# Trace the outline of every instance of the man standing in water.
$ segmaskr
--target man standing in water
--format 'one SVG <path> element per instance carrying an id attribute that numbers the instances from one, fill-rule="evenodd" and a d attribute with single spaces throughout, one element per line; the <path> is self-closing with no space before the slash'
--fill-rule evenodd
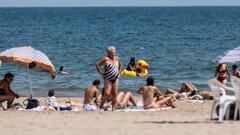
<path id="1" fill-rule="evenodd" d="M 115 111 L 116 109 L 116 104 L 118 91 L 119 79 L 121 73 L 122 67 L 122 65 L 119 58 L 116 55 L 116 51 L 115 47 L 111 46 L 107 48 L 107 56 L 106 56 L 102 58 L 98 61 L 96 63 L 96 68 L 99 73 L 103 79 L 104 81 L 104 87 L 105 91 L 103 96 L 102 97 L 100 108 L 103 108 L 103 106 L 106 101 L 106 100 L 110 95 L 111 93 L 112 101 L 112 111 Z M 104 66 L 104 72 L 99 68 L 102 66 Z"/>

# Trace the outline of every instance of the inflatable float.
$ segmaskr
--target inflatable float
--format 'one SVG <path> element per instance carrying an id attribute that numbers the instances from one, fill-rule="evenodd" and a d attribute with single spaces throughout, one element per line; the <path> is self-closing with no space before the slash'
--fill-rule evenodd
<path id="1" fill-rule="evenodd" d="M 147 62 L 143 60 L 138 60 L 138 61 L 136 65 L 136 69 L 140 69 L 141 73 L 139 74 L 143 74 L 141 75 L 145 77 L 148 76 L 148 70 L 147 70 L 149 66 Z M 130 71 L 125 69 L 122 71 L 122 75 L 125 76 L 138 76 L 136 72 L 134 71 Z"/>

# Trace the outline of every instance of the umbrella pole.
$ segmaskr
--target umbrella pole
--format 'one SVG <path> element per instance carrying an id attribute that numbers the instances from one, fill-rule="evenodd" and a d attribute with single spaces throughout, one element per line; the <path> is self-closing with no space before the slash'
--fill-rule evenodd
<path id="1" fill-rule="evenodd" d="M 32 92 L 32 87 L 31 74 L 29 68 L 29 63 L 27 67 L 28 72 L 28 76 L 30 88 L 30 97 L 32 100 L 32 96 L 33 90 Z"/>

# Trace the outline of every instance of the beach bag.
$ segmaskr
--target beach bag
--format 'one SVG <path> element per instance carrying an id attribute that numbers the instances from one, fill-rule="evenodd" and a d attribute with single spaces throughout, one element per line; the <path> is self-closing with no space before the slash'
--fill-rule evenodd
<path id="1" fill-rule="evenodd" d="M 235 103 L 234 103 L 230 105 L 230 114 L 229 119 L 232 120 L 234 119 Z M 219 110 L 220 106 L 219 104 L 216 108 L 216 113 L 218 117 L 219 115 Z M 237 120 L 239 120 L 239 111 L 237 115 Z M 224 116 L 224 121 L 226 118 L 226 116 Z M 225 113 L 225 115 L 226 115 L 226 114 Z"/>
<path id="2" fill-rule="evenodd" d="M 26 109 L 31 109 L 35 108 L 39 106 L 39 101 L 36 99 L 29 98 L 25 100 L 24 99 L 23 103 L 26 107 Z"/>

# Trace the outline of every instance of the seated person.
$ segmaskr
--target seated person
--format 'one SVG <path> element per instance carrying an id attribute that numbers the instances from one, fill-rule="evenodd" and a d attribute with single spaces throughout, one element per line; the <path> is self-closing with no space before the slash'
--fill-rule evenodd
<path id="1" fill-rule="evenodd" d="M 49 90 L 48 95 L 49 96 L 45 99 L 45 103 L 44 110 L 47 111 L 53 111 L 58 110 L 63 111 L 68 110 L 72 110 L 72 106 L 58 105 L 55 95 L 55 91 L 53 90 Z"/>
<path id="2" fill-rule="evenodd" d="M 58 110 L 58 105 L 56 99 L 57 98 L 53 95 L 55 95 L 55 91 L 54 90 L 49 90 L 48 95 L 48 96 L 45 100 L 45 104 L 44 109 L 45 111 Z"/>
<path id="3" fill-rule="evenodd" d="M 136 102 L 131 92 L 122 92 L 122 91 L 118 93 L 117 96 L 117 109 L 123 109 L 132 105 L 135 106 L 136 106 Z M 111 103 L 112 99 L 111 101 L 111 97 L 110 95 L 107 99 L 107 103 Z M 109 108 L 105 107 L 104 106 L 104 110 L 106 110 Z M 104 89 L 103 87 L 102 93 L 104 93 Z M 101 99 L 101 96 L 99 96 L 99 99 Z"/>
<path id="4" fill-rule="evenodd" d="M 144 107 L 144 109 L 153 109 L 160 108 L 164 106 L 169 106 L 173 108 L 175 108 L 175 107 L 171 98 L 172 97 L 163 97 L 163 95 L 160 91 L 155 85 L 154 87 L 154 78 L 150 76 L 150 77 L 147 78 L 146 83 L 147 81 L 147 86 L 145 86 L 141 87 L 138 91 L 139 94 L 142 94 L 143 101 Z"/>
<path id="5" fill-rule="evenodd" d="M 135 58 L 133 57 L 132 56 L 126 70 L 131 71 L 136 71 L 136 69 Z"/>
<path id="6" fill-rule="evenodd" d="M 11 86 L 10 86 L 14 78 L 14 75 L 11 73 L 6 73 L 3 80 L 0 81 L 0 101 L 7 101 L 7 108 L 10 109 L 13 102 L 15 98 L 19 98 L 19 94 L 15 93 L 16 92 L 12 91 Z"/>
<path id="7" fill-rule="evenodd" d="M 186 82 L 185 81 L 182 85 L 182 86 L 179 92 L 175 90 L 171 89 L 167 89 L 166 94 L 165 92 L 165 96 L 167 96 L 171 97 L 175 99 L 181 100 L 194 99 L 200 99 L 198 100 L 207 99 L 213 99 L 213 96 L 211 92 L 207 91 L 201 91 L 197 90 L 197 89 L 193 84 Z"/>
<path id="8" fill-rule="evenodd" d="M 86 89 L 84 97 L 84 101 L 83 108 L 85 111 L 94 111 L 98 110 L 98 102 L 96 102 L 100 99 L 98 99 L 99 93 L 99 89 L 100 81 L 98 80 L 94 80 L 93 83 L 93 85 Z"/>

